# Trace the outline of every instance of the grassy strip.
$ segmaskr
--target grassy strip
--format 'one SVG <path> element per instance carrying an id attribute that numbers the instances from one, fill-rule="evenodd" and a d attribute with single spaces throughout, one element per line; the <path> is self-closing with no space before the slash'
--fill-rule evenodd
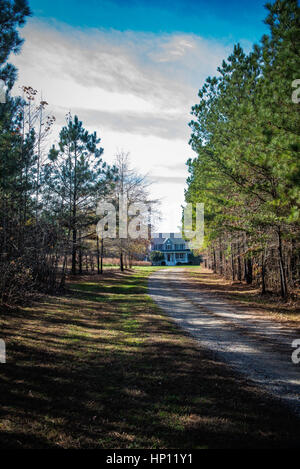
<path id="1" fill-rule="evenodd" d="M 170 320 L 161 314 L 147 294 L 147 277 L 155 268 L 142 266 L 131 273 L 110 272 L 103 278 L 97 276 L 81 279 L 70 285 L 70 293 L 64 297 L 49 298 L 33 307 L 15 311 L 2 311 L 0 320 L 1 336 L 7 341 L 8 363 L 0 366 L 1 391 L 0 446 L 8 448 L 189 448 L 286 447 L 297 446 L 299 439 L 299 421 L 278 405 L 237 376 L 227 367 L 202 350 Z"/>

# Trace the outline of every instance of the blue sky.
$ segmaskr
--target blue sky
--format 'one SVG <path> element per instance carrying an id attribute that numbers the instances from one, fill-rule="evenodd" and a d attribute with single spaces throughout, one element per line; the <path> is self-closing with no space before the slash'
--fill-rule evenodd
<path id="1" fill-rule="evenodd" d="M 159 33 L 164 32 L 177 32 L 192 33 L 206 37 L 220 38 L 236 42 L 243 38 L 252 42 L 257 41 L 266 30 L 265 26 L 262 21 L 265 15 L 264 0 L 208 0 L 150 0 L 146 1 L 138 0 L 76 0 L 31 0 L 30 4 L 35 16 L 43 18 L 51 18 L 79 27 L 113 28 L 122 31 L 129 30 Z"/>
<path id="2" fill-rule="evenodd" d="M 53 135 L 55 139 L 69 111 L 78 115 L 86 128 L 97 133 L 101 137 L 105 161 L 112 163 L 117 152 L 121 150 L 130 153 L 132 165 L 153 181 L 152 195 L 161 200 L 162 221 L 158 229 L 165 232 L 176 232 L 181 218 L 181 207 L 184 202 L 184 192 L 187 175 L 186 160 L 195 156 L 188 144 L 190 131 L 188 124 L 191 119 L 190 109 L 199 100 L 197 95 L 207 76 L 217 74 L 217 68 L 232 51 L 234 44 L 239 41 L 248 52 L 267 30 L 263 22 L 266 12 L 263 6 L 264 1 L 254 0 L 245 2 L 212 0 L 207 1 L 177 0 L 126 1 L 116 0 L 29 0 L 33 13 L 22 32 L 25 41 L 21 54 L 11 58 L 19 70 L 19 79 L 14 92 L 19 93 L 19 86 L 26 85 L 41 91 L 57 121 Z"/>

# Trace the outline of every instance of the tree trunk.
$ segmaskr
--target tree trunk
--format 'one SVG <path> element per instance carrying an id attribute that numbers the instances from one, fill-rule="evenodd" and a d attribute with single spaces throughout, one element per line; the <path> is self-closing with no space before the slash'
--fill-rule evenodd
<path id="1" fill-rule="evenodd" d="M 220 275 L 223 275 L 223 256 L 221 244 L 220 242 L 219 249 L 219 263 L 220 263 L 219 267 L 219 271 Z"/>
<path id="2" fill-rule="evenodd" d="M 67 246 L 69 246 L 70 236 L 70 232 L 69 230 L 68 235 L 67 242 L 65 246 L 64 258 L 63 262 L 61 278 L 60 283 L 60 287 L 62 290 L 65 286 L 65 281 L 67 268 L 68 262 Z"/>
<path id="3" fill-rule="evenodd" d="M 82 257 L 83 259 L 82 251 L 81 236 L 81 232 L 79 232 L 79 236 L 80 242 L 78 251 L 79 251 L 79 273 L 81 276 L 83 272 L 82 265 L 83 260 Z"/>
<path id="4" fill-rule="evenodd" d="M 104 247 L 104 241 L 102 237 L 101 242 L 101 264 L 100 273 L 103 274 L 103 263 Z"/>
<path id="5" fill-rule="evenodd" d="M 235 267 L 234 262 L 233 247 L 233 243 L 231 243 L 231 263 L 232 277 L 232 281 L 236 280 L 235 279 Z"/>
<path id="6" fill-rule="evenodd" d="M 120 269 L 123 273 L 124 269 L 123 258 L 123 252 L 121 248 L 120 255 Z"/>
<path id="7" fill-rule="evenodd" d="M 213 249 L 213 272 L 216 273 L 216 256 L 215 249 Z"/>
<path id="8" fill-rule="evenodd" d="M 261 294 L 263 294 L 263 296 L 266 292 L 266 287 L 265 278 L 266 274 L 265 259 L 265 252 L 263 252 L 261 258 L 261 273 L 262 281 L 261 290 Z"/>
<path id="9" fill-rule="evenodd" d="M 97 272 L 99 276 L 100 273 L 100 258 L 99 243 L 99 238 L 97 235 Z"/>
<path id="10" fill-rule="evenodd" d="M 238 243 L 238 254 L 237 258 L 238 264 L 238 270 L 237 275 L 238 281 L 242 282 L 242 269 L 241 262 L 240 247 L 240 243 Z"/>
<path id="11" fill-rule="evenodd" d="M 253 278 L 253 270 L 252 261 L 249 257 L 248 259 L 245 259 L 245 279 L 247 284 L 252 284 Z"/>
<path id="12" fill-rule="evenodd" d="M 73 229 L 72 236 L 73 234 L 72 243 L 72 269 L 71 271 L 73 275 L 76 275 L 76 263 L 77 245 L 76 247 L 77 239 L 77 230 L 75 229 Z"/>
<path id="13" fill-rule="evenodd" d="M 291 276 L 291 281 L 294 288 L 297 278 L 297 259 L 296 248 L 296 244 L 294 239 L 292 239 L 291 250 L 290 266 Z"/>
<path id="14" fill-rule="evenodd" d="M 280 277 L 281 291 L 281 295 L 283 299 L 287 298 L 288 294 L 287 286 L 286 275 L 283 257 L 282 248 L 282 242 L 281 231 L 279 227 L 277 232 L 278 236 L 278 244 L 279 264 Z"/>

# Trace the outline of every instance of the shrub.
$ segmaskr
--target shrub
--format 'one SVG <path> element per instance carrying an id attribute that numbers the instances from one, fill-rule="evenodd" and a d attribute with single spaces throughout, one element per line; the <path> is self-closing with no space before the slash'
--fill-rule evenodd
<path id="1" fill-rule="evenodd" d="M 5 262 L 1 261 L 0 266 L 0 303 L 15 304 L 23 302 L 29 299 L 33 295 L 35 283 L 33 277 L 31 269 L 25 266 L 21 259 Z"/>
<path id="2" fill-rule="evenodd" d="M 150 260 L 155 263 L 160 262 L 164 260 L 164 254 L 162 252 L 158 251 L 152 251 L 150 254 Z"/>

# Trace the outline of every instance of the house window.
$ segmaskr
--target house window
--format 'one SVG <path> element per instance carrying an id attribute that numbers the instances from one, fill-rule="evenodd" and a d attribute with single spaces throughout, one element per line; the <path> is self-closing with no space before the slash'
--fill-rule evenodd
<path id="1" fill-rule="evenodd" d="M 176 253 L 176 259 L 184 259 L 184 253 Z"/>

